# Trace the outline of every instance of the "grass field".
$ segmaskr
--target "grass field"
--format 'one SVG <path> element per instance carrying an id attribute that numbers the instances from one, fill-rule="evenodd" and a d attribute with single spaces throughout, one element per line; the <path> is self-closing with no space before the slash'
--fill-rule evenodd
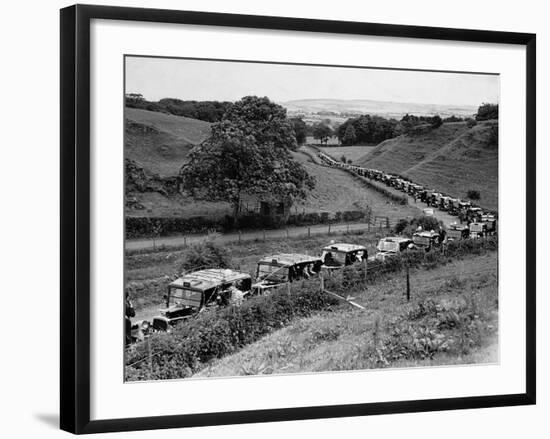
<path id="1" fill-rule="evenodd" d="M 498 312 L 497 254 L 491 253 L 486 255 L 451 263 L 432 270 L 419 270 L 411 273 L 412 297 L 410 303 L 404 299 L 405 277 L 399 274 L 376 283 L 361 293 L 354 292 L 355 301 L 365 306 L 367 310 L 348 309 L 320 313 L 311 317 L 300 319 L 246 347 L 236 353 L 214 361 L 194 377 L 249 375 L 368 369 L 496 362 L 498 358 L 498 344 L 497 340 Z"/>
<path id="2" fill-rule="evenodd" d="M 488 144 L 492 126 L 496 125 L 497 121 L 486 121 L 470 129 L 462 122 L 444 124 L 440 127 L 424 134 L 406 135 L 384 141 L 355 163 L 360 165 L 407 176 L 418 183 L 460 198 L 465 198 L 467 191 L 471 189 L 478 190 L 481 195 L 480 205 L 493 210 L 498 210 L 498 147 Z"/>
<path id="3" fill-rule="evenodd" d="M 366 188 L 348 173 L 340 169 L 326 167 L 313 162 L 312 157 L 299 152 L 294 154 L 296 160 L 303 164 L 309 174 L 316 178 L 316 186 L 308 195 L 305 201 L 298 202 L 294 208 L 297 211 L 315 212 L 324 211 L 331 212 L 362 209 L 366 206 L 371 207 L 374 215 L 387 216 L 392 220 L 416 215 L 419 210 L 412 206 L 403 206 L 392 203 L 384 196 L 375 190 Z"/>
<path id="4" fill-rule="evenodd" d="M 185 161 L 188 153 L 193 146 L 203 141 L 210 134 L 210 124 L 203 121 L 161 113 L 126 107 L 125 112 L 126 123 L 125 138 L 125 153 L 126 157 L 134 160 L 149 170 L 162 176 L 170 176 L 177 175 L 182 165 Z"/>
<path id="5" fill-rule="evenodd" d="M 333 147 L 321 147 L 320 149 L 325 153 L 330 156 L 334 159 L 339 161 L 343 155 L 349 160 L 351 159 L 354 165 L 360 159 L 373 150 L 376 146 L 335 146 Z"/>

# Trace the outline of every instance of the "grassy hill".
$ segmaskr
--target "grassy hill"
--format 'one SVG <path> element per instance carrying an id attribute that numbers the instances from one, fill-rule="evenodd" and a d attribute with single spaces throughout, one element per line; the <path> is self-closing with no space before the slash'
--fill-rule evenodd
<path id="1" fill-rule="evenodd" d="M 164 176 L 172 176 L 177 175 L 191 148 L 205 139 L 210 133 L 210 123 L 199 120 L 162 113 L 132 108 L 126 108 L 125 113 L 126 122 L 125 133 L 125 149 L 126 157 L 132 159 L 152 172 Z"/>
<path id="2" fill-rule="evenodd" d="M 487 208 L 497 210 L 498 206 L 498 145 L 492 141 L 495 126 L 498 130 L 498 123 L 494 121 L 485 121 L 469 129 L 464 122 L 444 123 L 441 127 L 421 134 L 403 135 L 380 143 L 369 153 L 356 161 L 358 165 L 374 168 L 406 176 L 419 183 L 447 193 L 454 196 L 465 198 L 467 190 L 474 189 L 481 193 L 479 204 Z"/>

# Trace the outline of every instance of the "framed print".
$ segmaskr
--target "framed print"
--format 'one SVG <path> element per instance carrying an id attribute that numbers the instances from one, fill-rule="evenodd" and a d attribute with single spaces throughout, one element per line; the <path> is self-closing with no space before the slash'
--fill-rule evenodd
<path id="1" fill-rule="evenodd" d="M 195 12 L 77 5 L 61 10 L 61 428 L 73 434 L 535 404 L 535 40 L 533 34 Z"/>

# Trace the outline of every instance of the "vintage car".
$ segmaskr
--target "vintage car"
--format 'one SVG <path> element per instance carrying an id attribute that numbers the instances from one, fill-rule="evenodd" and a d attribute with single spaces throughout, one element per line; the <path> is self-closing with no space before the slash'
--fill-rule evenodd
<path id="1" fill-rule="evenodd" d="M 368 256 L 366 247 L 361 245 L 342 243 L 332 243 L 324 248 L 321 257 L 323 264 L 322 268 L 325 270 L 332 270 L 342 268 L 345 266 L 351 265 L 357 262 L 366 261 Z"/>
<path id="2" fill-rule="evenodd" d="M 482 217 L 483 213 L 482 209 L 478 207 L 471 207 L 467 209 L 466 214 L 466 218 L 468 222 L 480 222 Z"/>
<path id="3" fill-rule="evenodd" d="M 441 196 L 440 200 L 439 201 L 439 207 L 441 210 L 448 211 L 451 207 L 451 202 L 452 198 L 448 196 Z"/>
<path id="4" fill-rule="evenodd" d="M 384 261 L 389 258 L 396 256 L 401 252 L 413 247 L 412 246 L 413 241 L 409 238 L 403 237 L 386 237 L 381 239 L 378 243 L 377 248 L 378 251 L 373 259 L 380 261 Z"/>
<path id="5" fill-rule="evenodd" d="M 426 216 L 432 217 L 435 216 L 435 212 L 433 208 L 424 208 L 423 210 L 422 208 L 423 215 Z"/>
<path id="6" fill-rule="evenodd" d="M 448 211 L 450 215 L 456 216 L 459 214 L 460 210 L 460 200 L 457 198 L 450 198 L 449 202 Z"/>
<path id="7" fill-rule="evenodd" d="M 258 262 L 256 272 L 256 281 L 252 286 L 252 290 L 254 294 L 261 294 L 285 286 L 289 283 L 301 279 L 305 279 L 317 275 L 320 271 L 323 263 L 320 257 L 301 254 L 278 254 L 265 257 Z"/>
<path id="8" fill-rule="evenodd" d="M 469 230 L 468 226 L 464 225 L 460 225 L 456 223 L 452 223 L 449 227 L 447 231 L 447 241 L 457 241 L 469 238 Z"/>
<path id="9" fill-rule="evenodd" d="M 470 237 L 474 239 L 478 238 L 482 238 L 486 236 L 488 231 L 487 228 L 487 223 L 474 221 L 475 222 L 470 223 L 469 225 L 469 229 Z"/>
<path id="10" fill-rule="evenodd" d="M 440 240 L 440 236 L 438 232 L 433 231 L 423 231 L 414 233 L 412 239 L 415 248 L 423 249 L 427 251 L 431 250 L 435 246 L 439 245 Z"/>
<path id="11" fill-rule="evenodd" d="M 497 233 L 497 221 L 494 215 L 492 214 L 482 214 L 481 218 L 481 222 L 483 222 L 487 224 L 487 234 L 489 235 L 493 235 Z"/>
<path id="12" fill-rule="evenodd" d="M 227 269 L 205 269 L 186 274 L 172 282 L 168 285 L 166 297 L 166 308 L 160 309 L 160 315 L 153 318 L 152 326 L 155 331 L 166 331 L 175 324 L 183 320 L 190 318 L 209 306 L 236 304 L 250 294 L 252 281 L 250 274 Z"/>

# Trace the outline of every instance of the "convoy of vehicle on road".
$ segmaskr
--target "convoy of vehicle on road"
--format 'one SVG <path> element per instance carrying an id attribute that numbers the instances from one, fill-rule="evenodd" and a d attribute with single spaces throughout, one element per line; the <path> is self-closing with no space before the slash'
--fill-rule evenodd
<path id="1" fill-rule="evenodd" d="M 303 254 L 278 254 L 264 257 L 257 264 L 254 281 L 250 274 L 229 269 L 217 268 L 202 269 L 186 273 L 168 285 L 164 308 L 159 310 L 159 315 L 154 317 L 152 323 L 145 321 L 132 325 L 130 320 L 136 314 L 128 296 L 126 300 L 126 343 L 130 344 L 156 331 L 170 331 L 171 327 L 211 307 L 217 306 L 240 305 L 244 299 L 256 295 L 270 294 L 289 287 L 292 282 L 313 277 L 323 273 L 329 274 L 352 264 L 373 261 L 383 262 L 408 250 L 421 249 L 428 251 L 447 242 L 486 237 L 497 233 L 497 221 L 495 213 L 487 212 L 467 201 L 431 190 L 402 177 L 337 161 L 319 151 L 319 157 L 326 165 L 346 169 L 360 176 L 381 182 L 427 204 L 427 208 L 422 209 L 425 216 L 436 217 L 435 209 L 439 209 L 459 218 L 460 224 L 456 221 L 446 226 L 446 230 L 417 230 L 411 237 L 401 236 L 390 236 L 379 240 L 376 254 L 368 258 L 367 246 L 332 242 L 323 248 L 319 256 Z"/>

